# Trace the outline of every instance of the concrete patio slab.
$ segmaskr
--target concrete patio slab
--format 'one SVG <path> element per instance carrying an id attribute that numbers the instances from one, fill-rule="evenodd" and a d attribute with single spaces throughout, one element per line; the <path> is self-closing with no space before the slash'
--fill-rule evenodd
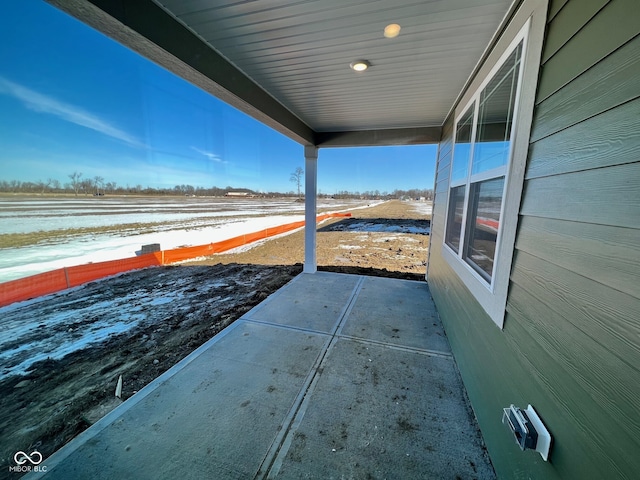
<path id="1" fill-rule="evenodd" d="M 53 479 L 90 478 L 94 479 L 149 478 L 253 478 L 295 400 L 327 339 L 323 336 L 292 330 L 285 330 L 239 321 L 211 348 L 204 349 L 199 356 L 157 386 L 132 408 L 125 409 L 108 427 L 79 447 L 47 476 Z"/>
<path id="2" fill-rule="evenodd" d="M 246 315 L 253 320 L 292 326 L 326 333 L 333 332 L 344 313 L 358 281 L 358 276 L 346 275 L 337 278 L 334 273 L 318 272 L 315 274 L 296 277 L 287 287 L 274 294 L 272 301 L 266 301 L 256 307 Z"/>
<path id="3" fill-rule="evenodd" d="M 302 274 L 69 443 L 41 464 L 47 469 L 28 478 L 66 479 L 85 478 L 214 479 L 288 478 L 495 478 L 445 337 L 425 283 L 319 272 L 315 274 Z"/>
<path id="4" fill-rule="evenodd" d="M 449 358 L 430 355 L 415 351 L 394 350 L 384 346 L 339 339 L 331 349 L 319 380 L 312 393 L 313 397 L 297 427 L 290 432 L 292 442 L 277 471 L 272 471 L 272 477 L 286 479 L 303 478 L 311 471 L 314 478 L 394 479 L 457 478 L 491 478 L 491 469 L 469 445 L 480 445 L 481 441 L 463 397 L 454 363 Z"/>
<path id="5" fill-rule="evenodd" d="M 426 283 L 401 281 L 385 278 L 366 278 L 347 322 L 341 330 L 341 334 L 380 342 L 450 353 L 450 347 L 432 300 Z"/>

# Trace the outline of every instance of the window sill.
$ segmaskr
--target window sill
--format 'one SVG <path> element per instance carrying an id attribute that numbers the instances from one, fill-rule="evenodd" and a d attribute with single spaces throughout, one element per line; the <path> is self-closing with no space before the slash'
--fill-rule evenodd
<path id="1" fill-rule="evenodd" d="M 469 265 L 454 253 L 448 245 L 444 244 L 442 250 L 442 256 L 469 291 L 491 319 L 499 328 L 503 329 L 506 303 L 506 292 L 496 292 L 494 287 L 490 285 Z"/>

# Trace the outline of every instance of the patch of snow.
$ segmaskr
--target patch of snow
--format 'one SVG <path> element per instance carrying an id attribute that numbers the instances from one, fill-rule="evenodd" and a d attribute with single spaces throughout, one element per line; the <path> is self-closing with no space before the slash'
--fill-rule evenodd
<path id="1" fill-rule="evenodd" d="M 432 201 L 423 201 L 425 202 L 417 201 L 412 201 L 414 202 L 409 202 L 414 211 L 422 215 L 432 215 L 433 205 Z"/>
<path id="2" fill-rule="evenodd" d="M 384 233 L 393 233 L 426 234 L 430 233 L 430 227 L 421 227 L 412 225 L 392 224 L 378 223 L 366 221 L 354 221 L 347 224 L 336 226 L 335 230 L 340 231 L 354 231 L 361 232 Z"/>
<path id="3" fill-rule="evenodd" d="M 419 243 L 419 240 L 410 237 L 388 236 L 381 236 L 383 237 L 379 237 L 372 239 L 373 242 L 378 243 L 388 242 L 397 240 L 401 238 L 402 238 L 403 243 Z"/>
<path id="4" fill-rule="evenodd" d="M 48 359 L 59 359 L 73 352 L 104 341 L 113 336 L 129 331 L 141 323 L 156 323 L 161 326 L 163 317 L 182 311 L 187 312 L 192 308 L 191 302 L 178 301 L 185 298 L 185 289 L 193 287 L 193 281 L 167 283 L 163 291 L 155 282 L 152 288 L 134 288 L 128 292 L 116 292 L 101 288 L 87 291 L 83 296 L 78 290 L 87 286 L 0 308 L 0 329 L 3 333 L 0 337 L 0 381 L 11 374 L 26 374 L 34 363 Z M 197 288 L 208 289 L 228 287 L 238 279 L 232 275 L 224 278 L 215 278 L 200 280 Z M 215 299 L 216 306 L 233 299 L 232 295 Z"/>
<path id="5" fill-rule="evenodd" d="M 43 328 L 43 335 L 40 339 L 21 344 L 19 332 L 13 331 L 6 338 L 3 334 L 3 339 L 0 345 L 0 365 L 2 369 L 0 373 L 0 380 L 11 374 L 25 374 L 32 365 L 39 361 L 49 359 L 59 359 L 74 351 L 86 348 L 89 344 L 102 341 L 112 335 L 126 331 L 143 319 L 144 315 L 126 315 L 127 318 L 110 318 L 93 323 L 90 328 L 79 327 L 70 331 L 69 329 L 53 329 L 50 324 L 63 323 L 65 319 L 50 317 L 51 322 L 47 321 L 47 327 L 35 326 L 32 322 L 30 325 L 35 328 Z M 17 348 L 9 348 L 7 340 L 12 340 L 17 344 L 21 345 Z M 30 332 L 25 330 L 25 334 Z"/>

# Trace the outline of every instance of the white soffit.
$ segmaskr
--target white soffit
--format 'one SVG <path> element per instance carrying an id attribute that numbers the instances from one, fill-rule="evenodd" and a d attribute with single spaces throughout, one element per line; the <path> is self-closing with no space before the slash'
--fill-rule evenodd
<path id="1" fill-rule="evenodd" d="M 511 0 L 250 0 L 156 0 L 157 4 L 191 30 L 310 127 L 318 132 L 440 126 L 510 7 Z M 384 27 L 394 22 L 401 26 L 400 35 L 391 39 L 383 37 Z M 372 64 L 365 72 L 354 72 L 349 64 L 362 58 Z"/>

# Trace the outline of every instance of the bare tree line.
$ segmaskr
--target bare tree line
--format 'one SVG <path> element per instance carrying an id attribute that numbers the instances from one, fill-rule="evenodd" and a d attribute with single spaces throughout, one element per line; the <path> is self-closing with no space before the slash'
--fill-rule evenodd
<path id="1" fill-rule="evenodd" d="M 259 197 L 301 197 L 300 187 L 302 175 L 295 182 L 298 191 L 278 192 L 258 192 L 245 188 L 236 188 L 231 186 L 221 187 L 200 187 L 187 184 L 176 185 L 171 188 L 162 188 L 144 187 L 140 184 L 132 186 L 128 185 L 119 185 L 113 181 L 106 181 L 102 176 L 84 177 L 82 172 L 75 171 L 68 175 L 68 182 L 63 183 L 56 179 L 50 178 L 34 182 L 15 180 L 0 180 L 0 193 L 46 194 L 72 194 L 76 196 L 137 195 L 151 195 L 210 196 L 224 196 L 230 192 L 245 192 L 249 195 Z M 433 191 L 429 189 L 415 189 L 403 190 L 397 189 L 392 192 L 375 190 L 362 192 L 342 191 L 331 193 L 318 193 L 320 198 L 358 199 L 400 199 L 409 198 L 430 200 L 433 196 Z"/>

